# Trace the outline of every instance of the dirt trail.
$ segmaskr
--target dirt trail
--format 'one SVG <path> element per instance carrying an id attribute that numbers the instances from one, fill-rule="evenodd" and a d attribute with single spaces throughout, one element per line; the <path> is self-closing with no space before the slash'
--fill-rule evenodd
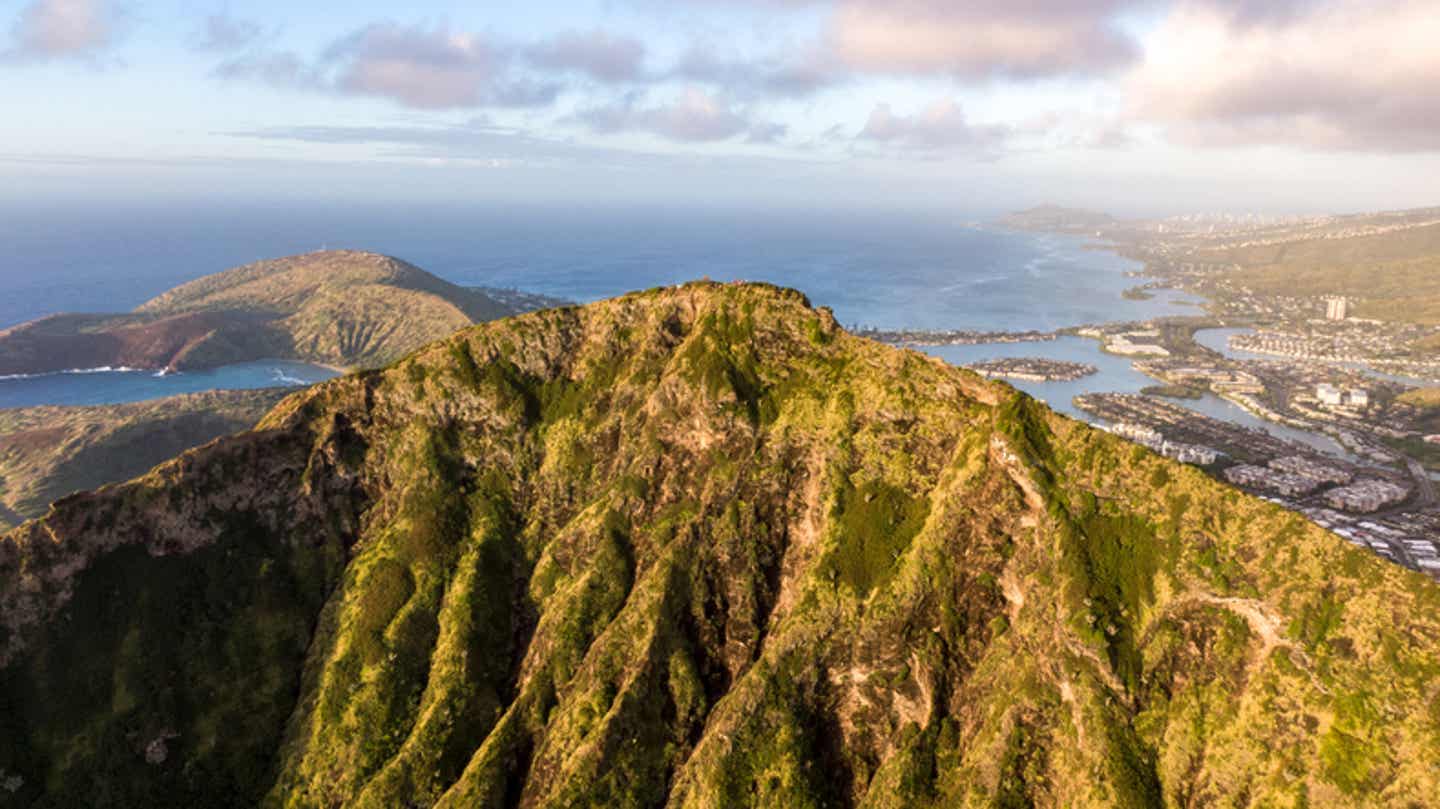
<path id="1" fill-rule="evenodd" d="M 1263 664 L 1277 648 L 1284 648 L 1291 656 L 1292 661 L 1304 669 L 1315 688 L 1322 693 L 1328 694 L 1329 690 L 1321 683 L 1315 674 L 1312 662 L 1304 650 L 1282 635 L 1282 619 L 1271 611 L 1268 605 L 1257 599 L 1217 596 L 1205 593 L 1191 593 L 1172 602 L 1169 608 L 1191 604 L 1201 604 L 1224 608 L 1246 620 L 1251 632 L 1262 641 L 1255 660 Z"/>

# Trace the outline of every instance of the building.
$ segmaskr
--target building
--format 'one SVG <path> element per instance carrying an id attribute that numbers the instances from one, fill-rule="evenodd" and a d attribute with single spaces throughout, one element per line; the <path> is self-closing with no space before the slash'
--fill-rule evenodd
<path id="1" fill-rule="evenodd" d="M 1161 452 L 1164 456 L 1183 463 L 1202 466 L 1209 466 L 1217 463 L 1224 453 L 1206 446 L 1167 441 L 1162 444 Z"/>
<path id="2" fill-rule="evenodd" d="M 1368 407 L 1369 403 L 1368 391 L 1361 389 L 1351 389 L 1348 393 L 1348 404 L 1353 407 Z"/>
<path id="3" fill-rule="evenodd" d="M 1105 350 L 1115 354 L 1127 356 L 1145 356 L 1166 357 L 1170 356 L 1170 352 L 1161 346 L 1153 343 L 1140 343 L 1132 342 L 1129 335 L 1122 334 L 1111 337 L 1105 345 Z"/>
<path id="4" fill-rule="evenodd" d="M 1316 393 L 1316 397 L 1321 404 L 1332 406 L 1341 406 L 1344 402 L 1344 396 L 1341 390 L 1337 387 L 1328 383 L 1323 383 L 1317 386 Z"/>
<path id="5" fill-rule="evenodd" d="M 1410 490 L 1406 487 L 1386 481 L 1376 480 L 1364 480 L 1351 485 L 1331 490 L 1324 495 L 1325 502 L 1333 508 L 1354 513 L 1371 513 L 1402 502 L 1409 496 Z"/>
<path id="6" fill-rule="evenodd" d="M 1347 298 L 1335 296 L 1337 297 L 1328 297 L 1324 299 L 1326 303 L 1326 319 L 1334 321 L 1342 321 L 1347 319 L 1349 315 L 1349 302 Z"/>
<path id="7" fill-rule="evenodd" d="M 1241 465 L 1225 470 L 1224 476 L 1229 483 L 1239 486 L 1273 492 L 1284 497 L 1297 498 L 1309 495 L 1322 486 L 1320 482 L 1310 478 L 1253 465 Z"/>
<path id="8" fill-rule="evenodd" d="M 1130 440 L 1154 448 L 1160 446 L 1164 439 L 1160 432 L 1152 428 L 1130 422 L 1122 422 L 1112 428 L 1113 433 Z"/>
<path id="9" fill-rule="evenodd" d="M 1268 466 L 1277 471 L 1312 479 L 1322 484 L 1340 485 L 1349 483 L 1354 477 L 1348 470 L 1322 463 L 1303 456 L 1296 455 L 1279 458 L 1270 461 Z"/>

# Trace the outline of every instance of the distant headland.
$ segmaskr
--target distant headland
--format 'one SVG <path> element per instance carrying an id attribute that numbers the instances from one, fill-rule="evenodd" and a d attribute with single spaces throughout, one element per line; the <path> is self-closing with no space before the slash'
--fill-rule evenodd
<path id="1" fill-rule="evenodd" d="M 207 368 L 261 359 L 292 359 L 343 368 L 379 366 L 469 325 L 556 303 L 501 291 L 457 286 L 399 259 L 361 251 L 323 251 L 249 264 L 180 285 L 126 314 L 56 314 L 0 331 L 0 376 L 43 374 L 79 369 L 116 368 L 173 371 Z"/>

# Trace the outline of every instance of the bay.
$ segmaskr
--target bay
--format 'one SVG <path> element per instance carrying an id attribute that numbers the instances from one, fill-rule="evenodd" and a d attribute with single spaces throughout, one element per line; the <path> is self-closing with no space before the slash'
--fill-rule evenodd
<path id="1" fill-rule="evenodd" d="M 119 370 L 87 370 L 0 379 L 0 407 L 24 407 L 42 405 L 89 405 L 122 403 L 211 390 L 254 389 L 272 387 L 301 387 L 335 377 L 339 372 L 320 366 L 284 360 L 261 360 L 199 371 L 159 374 L 153 371 Z"/>

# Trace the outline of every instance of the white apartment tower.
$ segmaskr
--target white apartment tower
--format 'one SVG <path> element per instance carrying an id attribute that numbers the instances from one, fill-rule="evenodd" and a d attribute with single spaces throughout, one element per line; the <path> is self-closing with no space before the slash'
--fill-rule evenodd
<path id="1" fill-rule="evenodd" d="M 1325 297 L 1326 307 L 1326 316 L 1328 320 L 1337 321 L 1342 321 L 1348 318 L 1349 314 L 1349 302 L 1347 298 L 1335 296 L 1337 297 Z"/>

